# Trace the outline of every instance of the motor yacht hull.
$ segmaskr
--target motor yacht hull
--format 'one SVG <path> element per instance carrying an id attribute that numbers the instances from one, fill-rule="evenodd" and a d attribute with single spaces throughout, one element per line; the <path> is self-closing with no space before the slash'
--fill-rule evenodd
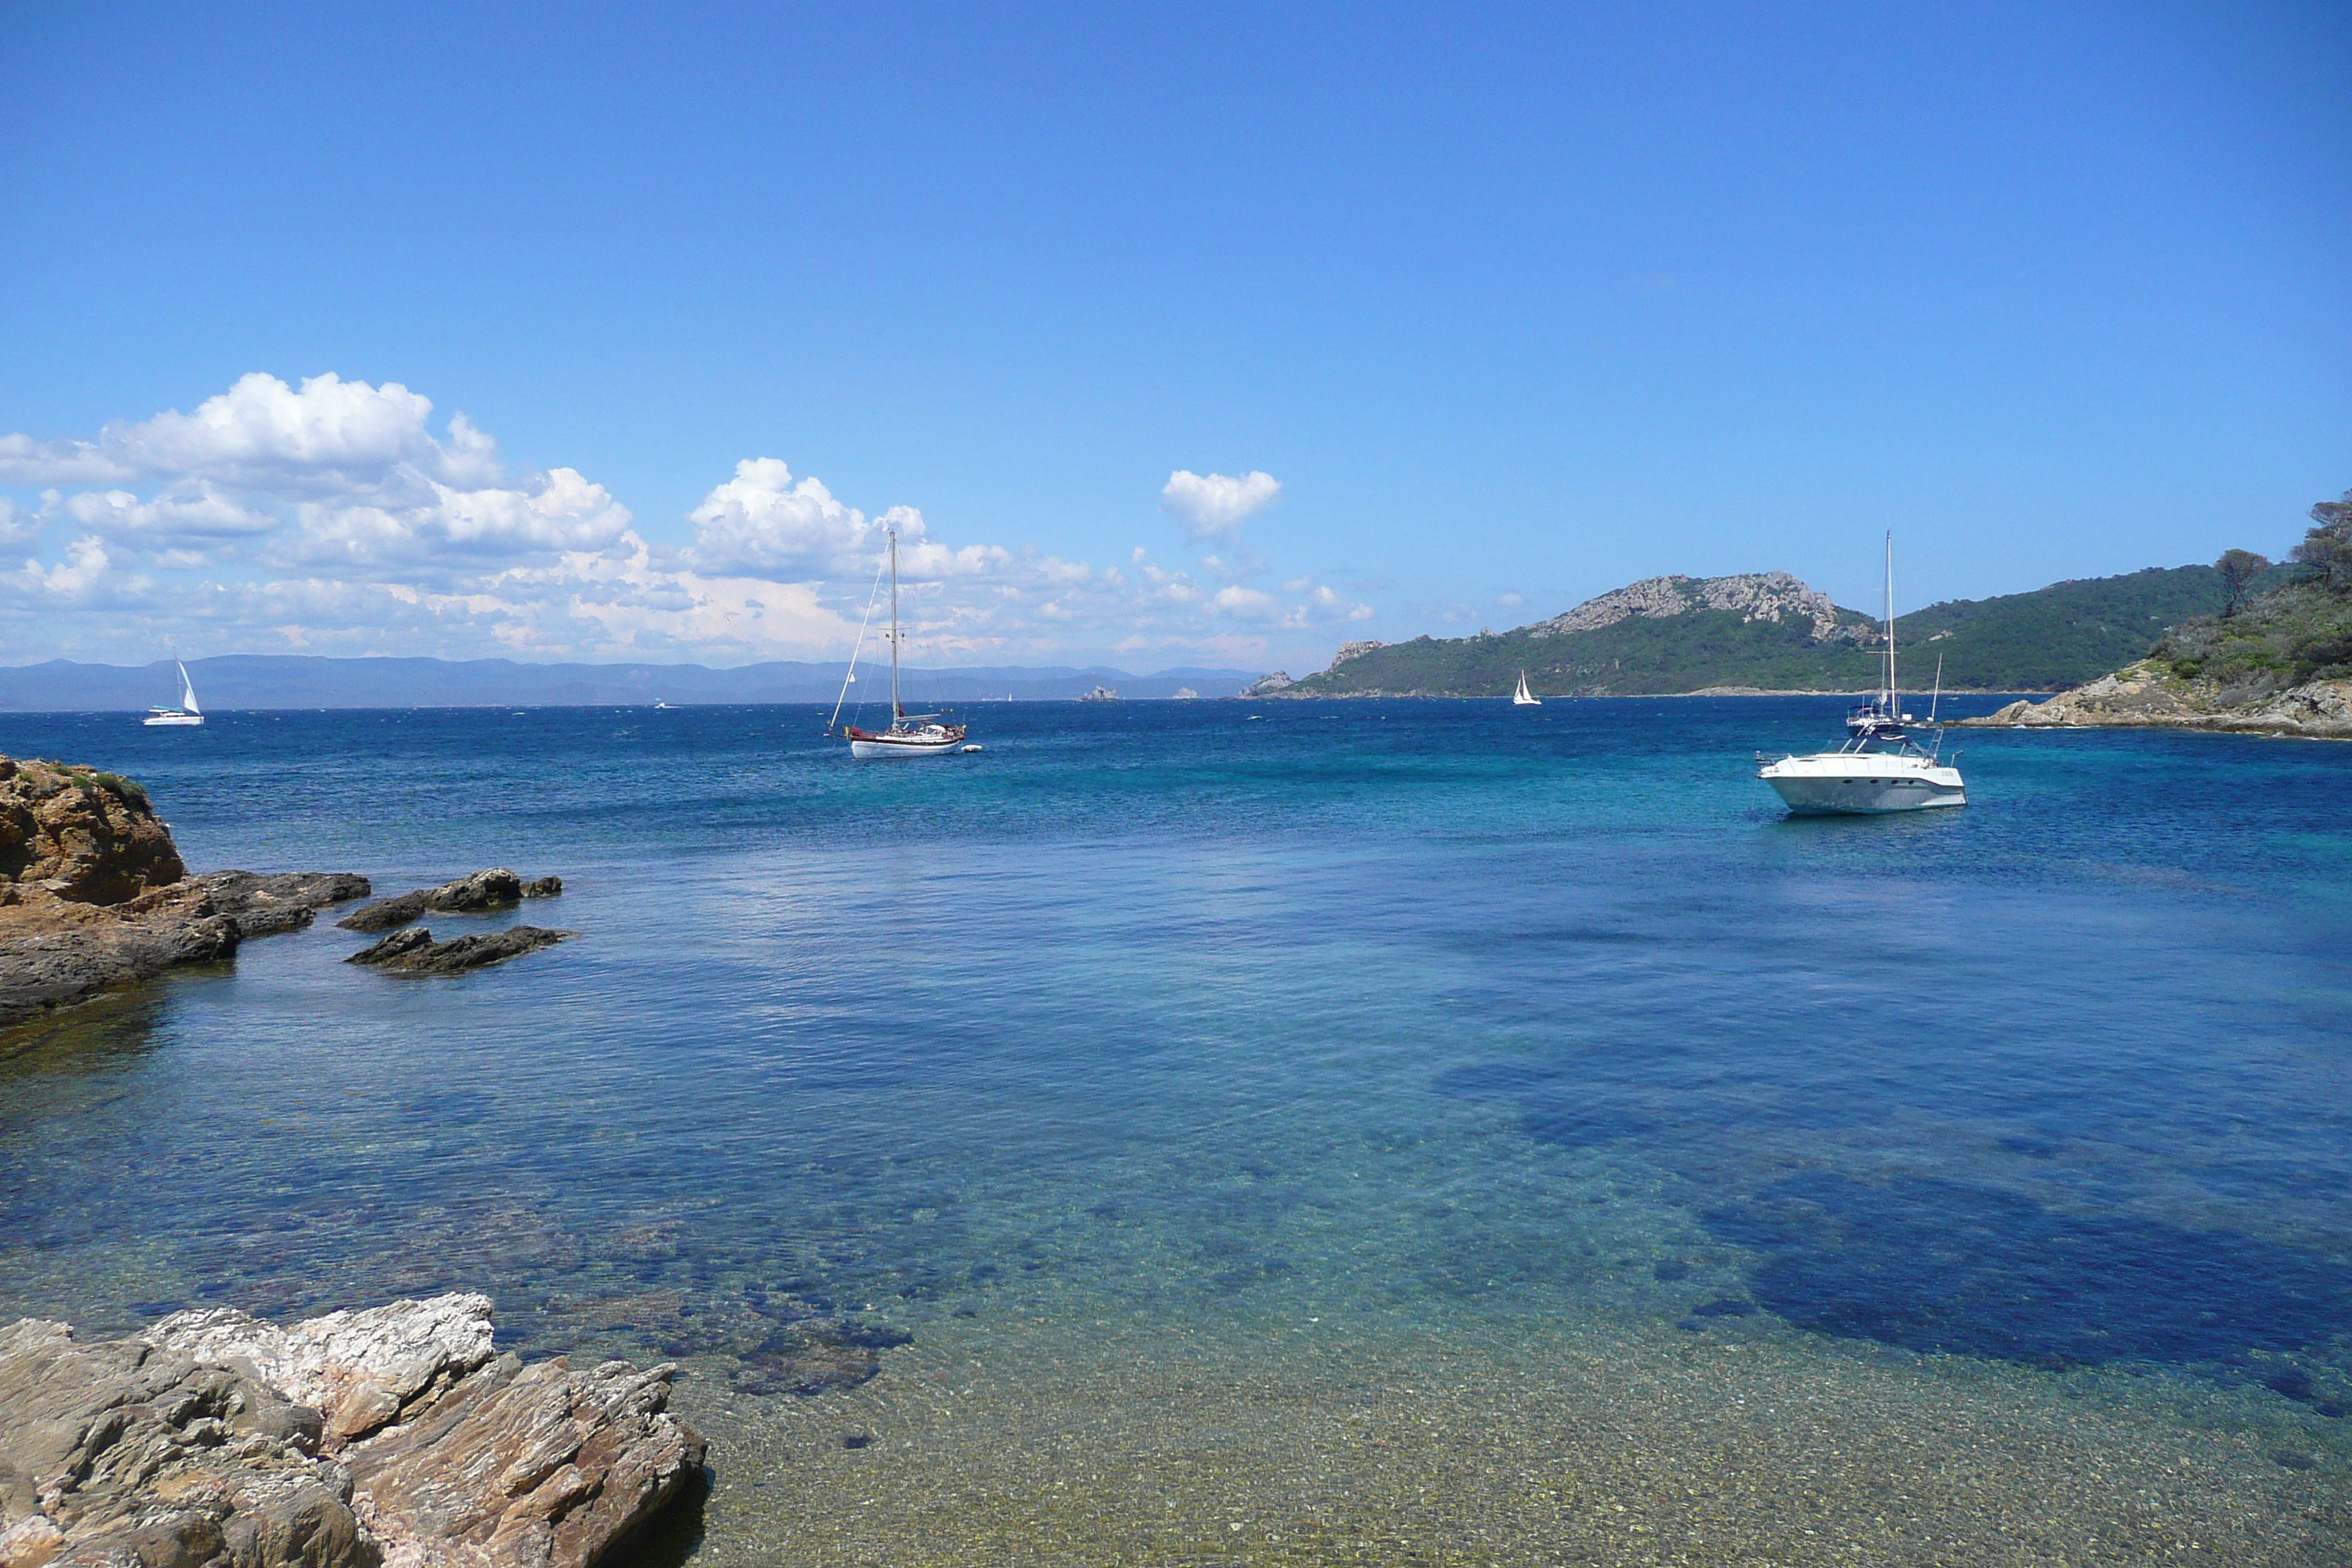
<path id="1" fill-rule="evenodd" d="M 1792 815 L 1874 815 L 1966 805 L 1965 786 L 1958 770 L 1921 758 L 1870 752 L 1832 752 L 1803 757 L 1787 757 L 1759 769 L 1758 777 L 1771 784 Z"/>

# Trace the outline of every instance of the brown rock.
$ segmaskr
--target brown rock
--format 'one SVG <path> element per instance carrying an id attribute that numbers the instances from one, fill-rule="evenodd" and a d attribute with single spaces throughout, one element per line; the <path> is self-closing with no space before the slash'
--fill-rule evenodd
<path id="1" fill-rule="evenodd" d="M 145 1568 L 207 1568 L 226 1559 L 242 1568 L 301 1563 L 312 1568 L 368 1568 L 378 1560 L 350 1506 L 352 1484 L 342 1466 L 318 1455 L 319 1418 L 267 1385 L 228 1369 L 201 1365 L 136 1339 L 80 1345 L 65 1324 L 27 1319 L 0 1331 L 0 1564 L 136 1563 Z"/>
<path id="2" fill-rule="evenodd" d="M 0 758 L 0 881 L 43 889 L 75 902 L 115 904 L 182 880 L 187 874 L 164 824 L 156 818 L 143 789 L 131 781 L 87 768 L 52 762 Z"/>
<path id="3" fill-rule="evenodd" d="M 702 1439 L 666 1414 L 674 1368 L 667 1364 L 642 1372 L 617 1361 L 580 1374 L 561 1357 L 528 1367 L 509 1353 L 470 1375 L 417 1416 L 347 1450 L 361 1514 L 392 1562 L 432 1563 L 469 1547 L 488 1563 L 582 1568 L 656 1511 L 702 1468 Z"/>
<path id="4" fill-rule="evenodd" d="M 667 1412 L 672 1369 L 608 1363 L 583 1375 L 560 1358 L 526 1368 L 514 1355 L 490 1357 L 490 1302 L 480 1296 L 446 1296 L 276 1327 L 225 1309 L 177 1314 L 137 1338 L 80 1345 L 64 1324 L 27 1319 L 0 1331 L 0 1566 L 129 1564 L 160 1568 L 586 1568 L 702 1475 L 703 1442 Z M 312 1401 L 339 1413 L 323 1423 Z"/>
<path id="5" fill-rule="evenodd" d="M 477 912 L 509 907 L 526 896 L 546 896 L 545 892 L 527 894 L 521 878 L 510 868 L 492 868 L 432 889 L 416 890 L 370 904 L 336 922 L 341 928 L 364 932 L 389 931 L 410 922 L 430 911 Z M 547 878 L 533 883 L 532 888 L 545 888 L 547 893 L 561 891 L 560 879 Z"/>

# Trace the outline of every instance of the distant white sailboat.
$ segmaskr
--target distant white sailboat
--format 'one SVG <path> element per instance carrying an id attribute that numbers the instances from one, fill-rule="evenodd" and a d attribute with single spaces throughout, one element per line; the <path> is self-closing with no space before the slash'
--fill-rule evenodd
<path id="1" fill-rule="evenodd" d="M 891 724 L 885 731 L 870 732 L 853 725 L 843 727 L 854 757 L 863 760 L 941 755 L 979 747 L 963 747 L 967 726 L 941 722 L 946 714 L 908 714 L 901 704 L 899 689 L 899 646 L 901 639 L 898 611 L 897 539 L 895 528 L 887 532 L 887 569 L 890 579 Z M 826 728 L 829 734 L 837 723 L 848 684 L 855 682 L 855 662 L 863 641 L 863 622 L 835 712 Z M 869 619 L 874 604 L 870 595 L 867 615 Z M 881 574 L 877 572 L 876 589 L 878 594 Z"/>
<path id="2" fill-rule="evenodd" d="M 1523 668 L 1519 673 L 1517 685 L 1512 700 L 1514 704 L 1518 706 L 1541 705 L 1541 700 L 1531 693 L 1525 672 Z"/>
<path id="3" fill-rule="evenodd" d="M 152 708 L 142 722 L 147 726 L 201 726 L 205 721 L 184 662 L 174 660 L 183 682 L 183 696 L 178 708 Z"/>

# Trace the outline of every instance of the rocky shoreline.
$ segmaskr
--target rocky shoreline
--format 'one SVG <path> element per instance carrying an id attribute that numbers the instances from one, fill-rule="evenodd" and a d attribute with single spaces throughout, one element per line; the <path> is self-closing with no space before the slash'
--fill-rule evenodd
<path id="1" fill-rule="evenodd" d="M 2133 727 L 2179 729 L 2330 740 L 2352 740 L 2352 679 L 2315 680 L 2280 692 L 2239 693 L 2212 679 L 2180 678 L 2158 659 L 2148 659 L 2039 703 L 2019 700 L 1984 717 L 1954 721 L 1956 726 L 1989 728 Z"/>
<path id="2" fill-rule="evenodd" d="M 176 966 L 226 961 L 243 941 L 304 929 L 320 910 L 371 896 L 370 879 L 352 873 L 257 873 L 234 869 L 192 876 L 142 788 L 133 781 L 73 764 L 0 756 L 0 1028 L 37 1020 L 108 990 L 152 979 Z M 560 878 L 526 881 L 511 869 L 496 867 L 445 885 L 369 904 L 339 924 L 364 931 L 394 931 L 429 911 L 478 913 L 562 893 Z M 430 932 L 403 931 L 360 960 L 394 973 L 450 974 L 498 963 L 574 934 L 523 926 L 513 931 L 434 943 Z"/>
<path id="3" fill-rule="evenodd" d="M 703 1439 L 667 1412 L 674 1368 L 608 1362 L 581 1373 L 561 1356 L 530 1365 L 493 1347 L 493 1303 L 482 1295 L 452 1294 L 275 1326 L 226 1308 L 173 1313 L 135 1337 L 83 1343 L 65 1322 L 26 1318 L 0 1331 L 0 1568 L 590 1568 L 705 1479 Z"/>

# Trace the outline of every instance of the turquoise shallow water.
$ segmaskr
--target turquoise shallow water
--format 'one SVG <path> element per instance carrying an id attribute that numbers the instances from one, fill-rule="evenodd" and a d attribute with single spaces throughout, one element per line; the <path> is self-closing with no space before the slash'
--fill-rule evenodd
<path id="1" fill-rule="evenodd" d="M 461 981 L 403 982 L 335 963 L 362 941 L 322 926 L 16 1041 L 0 1069 L 0 1317 L 35 1311 L 110 1331 L 205 1301 L 284 1315 L 451 1288 L 487 1289 L 519 1347 L 682 1358 L 715 1426 L 803 1420 L 811 1401 L 733 1392 L 761 1342 L 797 1320 L 849 1322 L 887 1347 L 873 1397 L 951 1348 L 1047 1391 L 1119 1323 L 1178 1324 L 1217 1343 L 1223 1387 L 1303 1373 L 1275 1326 L 1349 1323 L 1361 1366 L 1447 1337 L 1621 1333 L 1645 1356 L 1745 1342 L 1834 1365 L 1979 1367 L 2011 1391 L 2091 1374 L 2153 1380 L 2208 1426 L 2261 1422 L 2282 1479 L 2342 1507 L 2341 1412 L 2352 1408 L 2352 969 L 2343 935 L 2352 907 L 2352 748 L 2147 732 L 1959 733 L 1973 805 L 1903 820 L 1786 820 L 1748 760 L 1835 734 L 1833 699 L 1549 702 L 1538 715 L 1452 702 L 992 705 L 971 714 L 985 753 L 928 764 L 853 766 L 800 709 L 222 714 L 198 732 L 145 732 L 123 716 L 0 718 L 0 751 L 82 761 L 144 780 L 195 868 L 362 869 L 389 892 L 495 863 L 565 878 L 566 894 L 520 917 L 582 933 L 563 946 Z M 765 1479 L 795 1462 L 764 1448 L 716 1493 L 708 1558 L 756 1557 Z M 874 1543 L 841 1560 L 910 1558 Z"/>

